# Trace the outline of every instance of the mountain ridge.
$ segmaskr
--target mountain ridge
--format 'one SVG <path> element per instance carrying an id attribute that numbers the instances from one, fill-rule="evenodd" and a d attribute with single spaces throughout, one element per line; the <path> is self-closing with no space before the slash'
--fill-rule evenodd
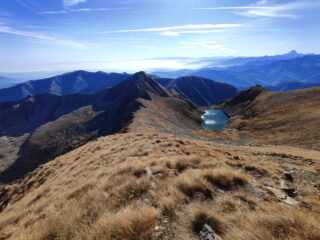
<path id="1" fill-rule="evenodd" d="M 214 105 L 222 102 L 227 99 L 234 97 L 238 91 L 236 88 L 231 85 L 223 83 L 216 82 L 211 80 L 199 77 L 187 76 L 186 77 L 182 77 L 174 79 L 156 79 L 158 82 L 163 84 L 167 89 L 180 95 L 186 99 L 190 100 L 195 104 L 202 107 Z"/>
<path id="2" fill-rule="evenodd" d="M 36 95 L 49 93 L 60 96 L 69 94 L 78 93 L 95 93 L 110 87 L 119 83 L 127 79 L 130 75 L 126 73 L 107 73 L 99 71 L 93 73 L 81 70 L 63 74 L 52 77 L 38 80 L 33 80 L 21 83 L 9 88 L 0 89 L 0 102 L 10 101 L 14 101 L 22 99 L 28 96 L 32 96 Z"/>
<path id="3" fill-rule="evenodd" d="M 207 67 L 191 71 L 189 74 L 194 76 L 201 77 L 217 81 L 231 84 L 239 88 L 244 89 L 258 84 L 264 86 L 276 85 L 285 82 L 294 82 L 315 83 L 319 83 L 320 59 L 320 55 L 310 55 L 297 56 L 296 58 L 268 61 L 263 64 L 246 64 L 221 68 L 217 67 Z M 168 75 L 173 76 L 177 73 L 176 77 L 179 77 L 179 71 L 175 72 L 172 72 Z M 161 74 L 158 73 L 159 77 L 166 77 L 167 73 Z"/>
<path id="4" fill-rule="evenodd" d="M 226 127 L 228 129 L 237 129 L 239 134 L 246 135 L 248 140 L 257 144 L 289 145 L 307 149 L 320 150 L 320 133 L 316 130 L 320 125 L 320 87 L 311 88 L 287 92 L 272 92 L 259 86 L 257 86 L 241 92 L 233 99 L 225 102 L 222 106 L 223 109 L 231 118 Z"/>
<path id="5" fill-rule="evenodd" d="M 22 144 L 19 148 L 18 159 L 1 176 L 1 181 L 11 181 L 15 178 L 19 178 L 39 165 L 55 157 L 82 145 L 89 141 L 98 137 L 124 131 L 133 119 L 134 114 L 142 108 L 146 108 L 147 104 L 153 109 L 158 105 L 164 104 L 175 113 L 182 116 L 196 110 L 191 103 L 187 103 L 183 100 L 175 97 L 163 87 L 157 83 L 149 76 L 142 71 L 133 75 L 123 82 L 113 87 L 92 95 L 78 95 L 78 94 L 62 96 L 50 95 L 38 95 L 11 104 L 4 103 L 5 107 L 0 112 L 0 128 L 3 136 L 8 136 L 18 137 L 24 134 L 29 134 L 28 138 Z M 181 109 L 185 108 L 185 111 L 176 110 L 175 104 L 181 105 Z"/>

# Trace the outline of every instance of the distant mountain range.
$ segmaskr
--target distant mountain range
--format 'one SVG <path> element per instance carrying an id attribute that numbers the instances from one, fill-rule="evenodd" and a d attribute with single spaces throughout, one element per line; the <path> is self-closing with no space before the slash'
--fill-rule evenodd
<path id="1" fill-rule="evenodd" d="M 3 88 L 11 87 L 12 86 L 20 82 L 22 82 L 16 79 L 15 79 L 2 76 L 0 76 L 0 89 Z"/>
<path id="2" fill-rule="evenodd" d="M 309 88 L 316 87 L 320 86 L 320 81 L 313 83 L 294 82 L 289 82 L 281 83 L 277 85 L 273 86 L 265 86 L 265 88 L 269 89 L 269 90 L 277 92 L 284 92 L 296 90 L 300 89 L 304 89 Z"/>
<path id="3" fill-rule="evenodd" d="M 223 60 L 219 62 L 212 65 L 212 67 L 217 67 L 218 64 L 220 68 L 221 67 L 229 67 L 234 66 L 251 65 L 256 66 L 261 65 L 265 65 L 272 62 L 282 60 L 288 60 L 293 59 L 304 56 L 306 55 L 302 54 L 301 54 L 294 50 L 293 50 L 289 52 L 281 55 L 270 56 L 254 57 L 240 57 Z"/>
<path id="4" fill-rule="evenodd" d="M 309 54 L 307 55 L 300 54 L 295 51 L 292 51 L 286 54 L 273 56 L 238 58 L 211 58 L 201 59 L 207 62 L 208 67 L 196 70 L 184 69 L 178 71 L 168 72 L 154 72 L 155 79 L 169 90 L 174 91 L 187 99 L 200 106 L 204 106 L 215 104 L 228 98 L 233 97 L 236 93 L 235 87 L 239 89 L 246 89 L 256 85 L 260 85 L 274 91 L 287 91 L 316 86 L 320 86 L 320 55 Z M 20 83 L 10 87 L 2 88 L 9 85 L 11 80 L 4 77 L 0 78 L 0 102 L 5 102 L 21 100 L 29 96 L 33 96 L 41 94 L 51 94 L 61 96 L 78 93 L 81 94 L 93 94 L 116 85 L 124 81 L 130 77 L 130 74 L 124 73 L 110 73 L 100 72 L 76 71 L 48 78 Z M 229 66 L 227 67 L 210 67 L 214 63 L 210 63 L 211 60 L 215 61 L 214 66 Z"/>
<path id="5" fill-rule="evenodd" d="M 0 89 L 0 102 L 10 101 L 14 101 L 22 99 L 28 96 L 32 96 L 40 94 L 52 94 L 60 96 L 77 93 L 85 93 L 89 94 L 98 92 L 121 82 L 127 79 L 131 75 L 124 73 L 113 73 L 97 72 L 93 73 L 84 71 L 76 71 L 74 72 L 68 73 L 49 78 L 38 80 L 34 80 L 18 84 L 10 88 Z"/>
<path id="6" fill-rule="evenodd" d="M 309 84 L 316 84 L 320 83 L 320 55 L 304 55 L 300 54 L 295 51 L 293 51 L 287 54 L 271 57 L 271 56 L 247 58 L 237 58 L 225 60 L 223 61 L 228 62 L 227 67 L 208 67 L 196 70 L 186 70 L 188 69 L 172 72 L 154 72 L 154 74 L 160 77 L 179 77 L 186 74 L 199 77 L 203 77 L 209 79 L 230 84 L 243 89 L 256 85 L 269 86 L 273 86 L 287 82 L 299 82 Z"/>
<path id="7" fill-rule="evenodd" d="M 16 85 L 10 88 L 0 89 L 0 102 L 8 102 L 21 100 L 30 96 L 36 96 L 42 94 L 49 94 L 59 96 L 65 96 L 71 94 L 94 94 L 119 84 L 128 79 L 130 75 L 126 73 L 112 73 L 98 72 L 77 71 L 68 73 L 45 79 L 30 81 Z M 201 106 L 206 106 L 218 103 L 226 99 L 234 97 L 237 93 L 237 89 L 231 85 L 215 82 L 208 79 L 196 77 L 182 77 L 184 78 L 172 79 L 167 79 L 155 78 L 155 81 L 157 81 L 168 90 L 177 94 L 189 100 L 195 104 Z"/>

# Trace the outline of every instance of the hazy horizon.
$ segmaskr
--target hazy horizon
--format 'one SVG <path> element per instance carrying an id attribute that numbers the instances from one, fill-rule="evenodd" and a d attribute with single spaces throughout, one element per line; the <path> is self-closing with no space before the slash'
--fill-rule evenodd
<path id="1" fill-rule="evenodd" d="M 192 60 L 207 57 L 279 55 L 290 51 L 294 49 L 301 53 L 319 53 L 320 29 L 318 25 L 319 19 L 320 0 L 231 0 L 227 2 L 220 0 L 215 1 L 205 0 L 179 0 L 175 1 L 163 0 L 158 1 L 146 0 L 113 0 L 108 2 L 100 0 L 49 0 L 44 2 L 40 0 L 15 0 L 8 2 L 2 1 L 0 8 L 0 73 L 43 72 L 65 72 L 79 69 L 90 70 L 119 71 L 132 72 L 142 70 L 196 68 L 202 66 L 193 64 Z"/>

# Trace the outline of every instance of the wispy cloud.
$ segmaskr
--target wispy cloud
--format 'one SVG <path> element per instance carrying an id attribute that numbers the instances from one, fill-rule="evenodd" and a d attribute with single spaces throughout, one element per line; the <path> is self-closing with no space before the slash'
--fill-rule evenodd
<path id="1" fill-rule="evenodd" d="M 87 1 L 85 0 L 64 0 L 62 1 L 64 6 L 67 7 L 68 7 L 82 3 L 84 3 Z"/>
<path id="2" fill-rule="evenodd" d="M 69 13 L 84 12 L 93 12 L 110 11 L 127 10 L 130 8 L 81 8 L 79 9 L 68 9 L 56 11 L 49 11 L 39 12 L 39 14 L 65 14 Z"/>
<path id="3" fill-rule="evenodd" d="M 65 10 L 60 10 L 62 11 L 52 11 L 38 12 L 38 14 L 65 14 L 69 12 Z"/>
<path id="4" fill-rule="evenodd" d="M 7 26 L 2 23 L 0 23 L 0 33 L 4 33 L 17 36 L 30 38 L 40 40 L 45 41 L 56 44 L 63 45 L 71 46 L 84 49 L 88 49 L 89 47 L 88 45 L 75 41 L 70 40 L 60 39 L 53 37 L 49 36 L 45 34 L 34 32 L 26 31 L 18 29 L 15 29 Z"/>
<path id="5" fill-rule="evenodd" d="M 313 8 L 320 8 L 320 1 L 318 0 L 306 1 L 308 0 L 300 0 L 287 3 L 283 3 L 275 4 L 274 1 L 267 0 L 263 0 L 256 3 L 256 4 L 245 6 L 235 6 L 217 7 L 199 8 L 196 9 L 200 10 L 235 10 L 235 13 L 246 16 L 253 17 L 275 17 L 296 18 L 300 17 L 293 11 L 298 10 Z"/>
<path id="6" fill-rule="evenodd" d="M 105 33 L 120 33 L 141 32 L 150 32 L 159 33 L 160 35 L 167 36 L 178 36 L 182 34 L 197 34 L 215 32 L 219 31 L 223 31 L 226 29 L 235 28 L 243 26 L 244 25 L 238 24 L 199 24 L 197 25 L 190 25 L 174 26 L 170 26 L 151 28 L 133 29 L 115 30 L 117 31 L 102 32 Z"/>
<path id="7" fill-rule="evenodd" d="M 226 30 L 224 29 L 213 29 L 209 30 L 194 30 L 178 31 L 171 31 L 161 32 L 160 35 L 165 36 L 171 36 L 173 37 L 178 36 L 182 34 L 204 34 L 208 33 L 223 32 Z"/>
<path id="8" fill-rule="evenodd" d="M 205 49 L 218 50 L 226 52 L 233 52 L 233 50 L 228 48 L 227 48 L 221 44 L 215 41 L 182 41 L 184 42 L 180 42 L 179 44 L 185 47 L 192 48 L 200 48 Z"/>
<path id="9" fill-rule="evenodd" d="M 161 49 L 159 47 L 151 46 L 137 45 L 128 45 L 128 47 L 133 48 L 148 49 Z"/>

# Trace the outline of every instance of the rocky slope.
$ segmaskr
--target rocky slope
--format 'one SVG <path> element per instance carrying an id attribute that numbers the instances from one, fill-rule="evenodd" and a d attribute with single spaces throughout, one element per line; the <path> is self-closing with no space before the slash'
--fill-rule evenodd
<path id="1" fill-rule="evenodd" d="M 148 107 L 152 109 L 156 109 L 165 103 L 166 109 L 180 109 L 171 116 L 179 114 L 188 121 L 196 121 L 190 115 L 197 109 L 192 104 L 174 96 L 148 76 L 142 72 L 134 75 L 122 83 L 111 88 L 93 95 L 69 95 L 65 96 L 43 95 L 28 98 L 19 102 L 9 103 L 5 103 L 0 106 L 0 127 L 2 136 L 20 137 L 24 134 L 30 134 L 22 145 L 18 145 L 19 150 L 17 159 L 12 163 L 8 170 L 1 174 L 1 181 L 10 181 L 21 177 L 26 173 L 35 168 L 40 164 L 52 159 L 57 156 L 82 145 L 87 142 L 96 138 L 102 136 L 125 130 L 126 126 L 132 121 L 134 115 L 139 109 Z M 148 102 L 156 103 L 156 107 Z M 9 143 L 7 148 L 13 147 Z"/>
<path id="2" fill-rule="evenodd" d="M 232 98 L 237 94 L 238 90 L 231 85 L 217 82 L 205 78 L 195 77 L 190 76 L 188 77 L 183 77 L 175 79 L 158 79 L 156 80 L 167 88 L 167 89 L 180 95 L 184 98 L 189 100 L 195 104 L 199 106 L 209 106 L 217 104 L 222 102 L 227 99 Z"/>

